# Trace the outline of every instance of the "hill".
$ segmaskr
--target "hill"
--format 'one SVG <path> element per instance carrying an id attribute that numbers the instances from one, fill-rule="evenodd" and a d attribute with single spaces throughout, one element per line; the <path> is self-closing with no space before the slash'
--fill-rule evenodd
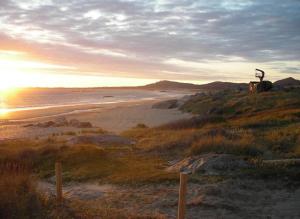
<path id="1" fill-rule="evenodd" d="M 216 153 L 225 153 L 248 156 L 259 157 L 263 159 L 298 158 L 300 154 L 299 140 L 300 110 L 299 88 L 260 93 L 253 95 L 249 95 L 247 91 L 224 90 L 219 92 L 199 93 L 193 96 L 180 107 L 180 110 L 194 114 L 195 117 L 174 122 L 150 129 L 136 129 L 130 130 L 124 134 L 138 142 L 137 147 L 153 152 L 165 154 L 173 159 L 177 156 L 195 155 L 204 154 L 209 152 Z"/>
<path id="2" fill-rule="evenodd" d="M 274 86 L 277 87 L 287 87 L 300 86 L 300 80 L 297 80 L 291 77 L 286 78 L 281 80 L 277 80 L 279 81 L 274 82 Z"/>
<path id="3" fill-rule="evenodd" d="M 180 89 L 199 90 L 207 90 L 211 91 L 215 90 L 215 91 L 219 90 L 236 89 L 244 89 L 248 88 L 246 83 L 242 83 L 222 82 L 218 81 L 200 85 L 188 83 L 184 83 L 171 81 L 163 80 L 165 81 L 161 81 L 151 84 L 140 87 L 141 88 L 145 89 L 158 90 L 176 90 Z"/>
<path id="4" fill-rule="evenodd" d="M 248 83 L 241 83 L 227 82 L 217 81 L 205 84 L 197 85 L 199 84 L 185 83 L 178 82 L 163 80 L 165 81 L 160 81 L 155 83 L 143 86 L 137 88 L 156 90 L 175 90 L 182 89 L 197 90 L 212 91 L 233 90 L 247 90 L 248 86 Z M 297 80 L 291 77 L 290 77 L 280 80 L 279 80 L 273 83 L 274 87 L 296 87 L 300 86 L 300 80 Z"/>
<path id="5" fill-rule="evenodd" d="M 248 85 L 249 84 L 243 83 L 239 83 L 227 82 L 215 81 L 217 82 L 212 82 L 207 84 L 199 85 L 199 88 L 205 90 L 220 90 L 237 89 L 247 89 Z"/>
<path id="6" fill-rule="evenodd" d="M 155 83 L 143 86 L 141 88 L 145 89 L 158 90 L 169 90 L 186 89 L 198 89 L 199 87 L 199 85 L 197 85 L 189 83 L 184 83 L 171 81 L 163 80 L 164 81 L 159 81 Z"/>
<path id="7" fill-rule="evenodd" d="M 186 102 L 182 105 L 181 109 L 184 111 L 203 116 L 211 115 L 220 116 L 228 118 L 232 118 L 251 115 L 256 114 L 262 112 L 266 113 L 267 116 L 269 112 L 292 109 L 300 109 L 300 102 L 299 95 L 300 89 L 295 88 L 289 91 L 280 90 L 271 92 L 267 92 L 261 93 L 257 95 L 250 95 L 245 91 L 241 92 L 233 91 L 234 90 L 220 91 L 215 93 L 209 94 L 199 93 L 193 96 Z"/>

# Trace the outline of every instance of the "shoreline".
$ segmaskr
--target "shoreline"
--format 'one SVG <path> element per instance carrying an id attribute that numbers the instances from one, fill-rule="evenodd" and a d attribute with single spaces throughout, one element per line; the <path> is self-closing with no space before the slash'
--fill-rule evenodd
<path id="1" fill-rule="evenodd" d="M 131 105 L 137 103 L 153 102 L 162 101 L 170 99 L 179 99 L 186 95 L 194 94 L 193 92 L 185 90 L 181 92 L 175 91 L 170 91 L 161 96 L 154 93 L 155 94 L 150 95 L 146 93 L 143 97 L 139 96 L 140 97 L 132 98 L 128 99 L 127 95 L 124 100 L 121 94 L 117 99 L 113 99 L 101 102 L 101 99 L 87 102 L 80 102 L 80 98 L 78 102 L 64 103 L 53 104 L 36 106 L 28 106 L 13 108 L 6 108 L 0 109 L 0 125 L 9 123 L 22 122 L 27 122 L 33 120 L 37 120 L 59 116 L 63 116 L 73 114 L 92 111 L 100 108 L 104 108 L 113 106 L 126 105 Z M 115 93 L 111 93 L 111 95 L 116 95 Z"/>
<path id="2" fill-rule="evenodd" d="M 158 126 L 169 122 L 192 117 L 192 115 L 187 113 L 183 113 L 177 109 L 156 109 L 152 108 L 153 104 L 162 101 L 169 99 L 170 98 L 158 98 L 160 99 L 140 100 L 106 104 L 89 105 L 52 108 L 40 110 L 33 110 L 11 113 L 9 119 L 0 122 L 0 139 L 36 138 L 37 137 L 48 137 L 54 134 L 66 132 L 79 132 L 83 129 L 71 127 L 51 127 L 47 128 L 37 127 L 24 127 L 28 124 L 43 122 L 52 121 L 60 117 L 64 117 L 68 120 L 76 119 L 82 122 L 89 122 L 93 125 L 93 129 L 103 129 L 109 132 L 118 134 L 132 128 L 141 123 L 151 127 Z"/>
<path id="3" fill-rule="evenodd" d="M 45 119 L 54 118 L 58 117 L 71 115 L 75 114 L 86 113 L 100 109 L 107 108 L 115 107 L 124 105 L 139 104 L 150 102 L 155 102 L 160 100 L 151 99 L 151 100 L 126 101 L 112 102 L 98 103 L 80 104 L 60 105 L 48 107 L 39 107 L 35 108 L 35 107 L 29 109 L 23 110 L 18 110 L 11 112 L 9 112 L 3 116 L 7 117 L 3 120 L 9 123 L 21 123 L 35 121 L 41 121 Z"/>

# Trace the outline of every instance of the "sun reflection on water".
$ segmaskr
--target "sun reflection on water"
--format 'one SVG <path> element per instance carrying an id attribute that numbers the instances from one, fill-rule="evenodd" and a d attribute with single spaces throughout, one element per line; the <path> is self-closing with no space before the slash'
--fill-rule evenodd
<path id="1" fill-rule="evenodd" d="M 8 110 L 5 103 L 5 98 L 6 92 L 5 92 L 2 90 L 0 90 L 0 118 L 3 118 L 8 112 Z"/>

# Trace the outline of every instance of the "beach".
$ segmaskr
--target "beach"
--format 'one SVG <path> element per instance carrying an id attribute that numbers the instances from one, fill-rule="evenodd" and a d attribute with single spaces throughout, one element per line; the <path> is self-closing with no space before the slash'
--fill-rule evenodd
<path id="1" fill-rule="evenodd" d="M 65 132 L 79 132 L 82 128 L 74 127 L 40 127 L 31 125 L 45 122 L 54 121 L 61 118 L 64 118 L 69 121 L 73 119 L 83 122 L 87 122 L 91 123 L 93 127 L 92 129 L 103 129 L 109 132 L 118 134 L 129 129 L 134 127 L 138 124 L 144 124 L 149 127 L 152 127 L 178 120 L 191 117 L 191 114 L 183 113 L 177 109 L 156 109 L 152 107 L 154 103 L 174 98 L 180 98 L 188 93 L 186 91 L 181 94 L 177 93 L 163 94 L 163 95 L 127 100 L 123 100 L 112 102 L 80 104 L 73 104 L 61 106 L 41 107 L 42 108 L 33 107 L 32 109 L 20 110 L 8 113 L 7 115 L 2 115 L 2 119 L 0 125 L 0 139 L 30 138 L 45 137 Z"/>

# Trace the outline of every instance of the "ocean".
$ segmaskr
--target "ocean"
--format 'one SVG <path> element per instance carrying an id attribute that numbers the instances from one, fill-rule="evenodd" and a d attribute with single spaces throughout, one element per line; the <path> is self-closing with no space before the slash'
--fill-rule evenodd
<path id="1" fill-rule="evenodd" d="M 96 104 L 107 104 L 125 102 L 129 102 L 143 100 L 175 98 L 183 96 L 182 92 L 170 91 L 152 91 L 148 90 L 126 89 L 85 88 L 74 88 L 70 89 L 62 88 L 37 88 L 33 89 L 26 89 L 15 92 L 0 94 L 0 112 L 13 112 L 38 109 L 43 109 L 67 106 L 87 105 Z"/>

